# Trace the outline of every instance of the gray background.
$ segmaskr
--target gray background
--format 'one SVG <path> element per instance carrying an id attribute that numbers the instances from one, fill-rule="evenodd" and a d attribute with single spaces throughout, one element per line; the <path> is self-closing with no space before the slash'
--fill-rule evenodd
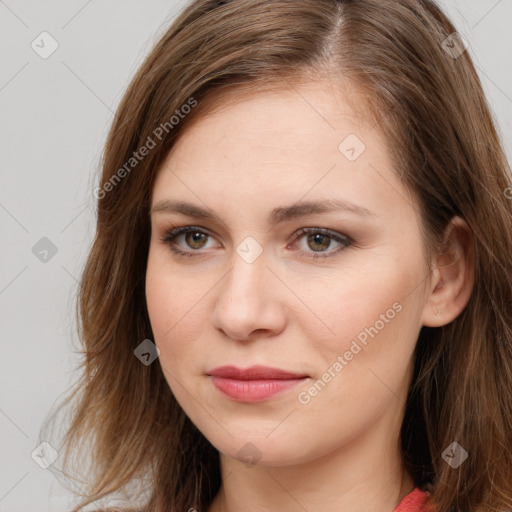
<path id="1" fill-rule="evenodd" d="M 38 466 L 30 456 L 38 444 L 39 429 L 45 417 L 69 384 L 76 379 L 77 341 L 74 329 L 74 303 L 80 271 L 93 237 L 95 226 L 95 206 L 92 192 L 96 184 L 99 160 L 109 125 L 125 87 L 151 46 L 186 2 L 157 0 L 143 1 L 82 0 L 37 2 L 25 0 L 0 0 L 0 47 L 1 57 L 0 90 L 0 164 L 1 168 L 0 213 L 2 244 L 0 275 L 1 352 L 0 363 L 0 512 L 31 511 L 69 511 L 72 503 L 51 472 Z M 454 22 L 458 30 L 467 40 L 495 116 L 509 159 L 512 154 L 512 30 L 512 0 L 445 0 L 440 2 Z M 30 45 L 44 30 L 58 42 L 58 49 L 46 59 L 41 58 Z M 44 263 L 31 250 L 44 236 L 57 248 L 56 254 L 49 253 Z"/>

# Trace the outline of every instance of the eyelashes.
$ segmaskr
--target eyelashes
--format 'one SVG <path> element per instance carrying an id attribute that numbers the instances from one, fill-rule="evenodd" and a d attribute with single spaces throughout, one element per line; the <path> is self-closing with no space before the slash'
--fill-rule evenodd
<path id="1" fill-rule="evenodd" d="M 331 257 L 337 254 L 353 244 L 353 240 L 349 237 L 345 235 L 329 229 L 313 227 L 315 228 L 301 228 L 294 233 L 292 242 L 287 247 L 299 241 L 305 240 L 308 248 L 311 241 L 315 247 L 323 249 L 326 244 L 329 248 L 334 240 L 340 246 L 334 250 L 322 251 L 298 249 L 298 252 L 305 257 L 313 259 Z M 188 258 L 203 256 L 205 255 L 203 242 L 207 242 L 209 238 L 214 238 L 204 229 L 197 226 L 183 226 L 168 230 L 162 238 L 161 236 L 161 241 L 168 245 L 170 250 L 176 255 Z M 183 237 L 190 250 L 183 249 L 177 242 L 180 237 Z"/>

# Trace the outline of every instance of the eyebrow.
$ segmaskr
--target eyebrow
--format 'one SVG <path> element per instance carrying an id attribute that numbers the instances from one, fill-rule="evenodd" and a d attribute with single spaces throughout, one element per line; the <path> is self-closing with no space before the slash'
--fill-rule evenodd
<path id="1" fill-rule="evenodd" d="M 272 210 L 267 220 L 269 225 L 273 226 L 278 224 L 284 222 L 314 214 L 331 212 L 344 211 L 366 218 L 370 218 L 374 219 L 379 217 L 378 215 L 364 207 L 345 200 L 337 199 L 328 199 L 320 201 L 299 202 L 289 206 L 278 207 Z M 227 225 L 216 212 L 207 207 L 203 207 L 182 201 L 165 199 L 158 202 L 150 209 L 150 214 L 159 213 L 180 213 L 198 219 L 209 219 L 214 220 L 225 226 Z"/>

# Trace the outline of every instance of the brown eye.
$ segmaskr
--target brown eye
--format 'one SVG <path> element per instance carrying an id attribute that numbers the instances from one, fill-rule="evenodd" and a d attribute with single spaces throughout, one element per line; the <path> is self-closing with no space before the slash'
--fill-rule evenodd
<path id="1" fill-rule="evenodd" d="M 352 245 L 353 241 L 350 237 L 341 234 L 324 228 L 302 228 L 298 230 L 298 235 L 295 242 L 299 247 L 301 253 L 310 258 L 325 258 L 336 255 L 339 252 Z M 330 247 L 334 244 L 334 247 Z"/>
<path id="2" fill-rule="evenodd" d="M 208 242 L 214 242 L 213 236 L 199 228 L 194 226 L 185 226 L 169 230 L 162 239 L 163 242 L 167 244 L 173 253 L 183 256 L 191 257 L 204 255 L 206 251 L 201 251 L 201 249 L 207 249 L 213 246 L 208 246 Z"/>
<path id="3" fill-rule="evenodd" d="M 331 243 L 331 239 L 329 235 L 322 234 L 316 233 L 318 234 L 312 234 L 308 235 L 307 240 L 308 246 L 314 250 L 320 250 L 327 249 Z"/>
<path id="4" fill-rule="evenodd" d="M 201 232 L 197 231 L 191 231 L 185 234 L 185 241 L 190 247 L 196 249 L 202 249 L 207 238 L 207 235 Z"/>

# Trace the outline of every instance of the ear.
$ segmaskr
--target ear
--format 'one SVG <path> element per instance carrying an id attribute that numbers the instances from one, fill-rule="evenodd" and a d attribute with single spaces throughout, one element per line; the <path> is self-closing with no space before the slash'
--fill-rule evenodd
<path id="1" fill-rule="evenodd" d="M 474 241 L 473 236 L 466 222 L 460 216 L 454 216 L 448 225 L 444 234 L 443 252 L 438 253 L 434 259 L 431 279 L 425 302 L 422 318 L 422 325 L 430 327 L 438 327 L 450 323 L 461 313 L 467 304 L 472 293 L 474 282 Z"/>

